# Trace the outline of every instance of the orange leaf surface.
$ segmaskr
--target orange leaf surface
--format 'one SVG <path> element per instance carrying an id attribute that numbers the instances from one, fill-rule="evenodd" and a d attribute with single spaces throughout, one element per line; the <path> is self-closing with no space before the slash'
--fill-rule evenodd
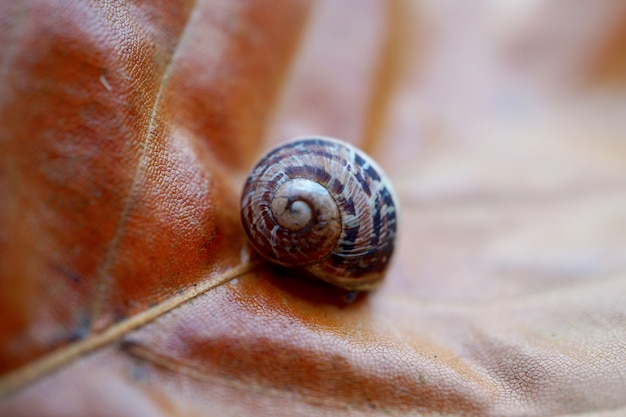
<path id="1" fill-rule="evenodd" d="M 0 4 L 0 262 L 0 416 L 364 415 L 615 416 L 626 413 L 626 120 L 623 78 L 626 7 L 618 1 L 604 0 L 574 7 L 561 0 L 530 2 L 290 1 L 212 0 L 193 2 L 30 1 Z M 365 149 L 387 170 L 401 203 L 400 236 L 395 256 L 382 288 L 351 301 L 345 292 L 269 266 L 249 250 L 239 222 L 239 195 L 245 176 L 261 153 L 287 138 L 310 134 L 337 136 Z"/>

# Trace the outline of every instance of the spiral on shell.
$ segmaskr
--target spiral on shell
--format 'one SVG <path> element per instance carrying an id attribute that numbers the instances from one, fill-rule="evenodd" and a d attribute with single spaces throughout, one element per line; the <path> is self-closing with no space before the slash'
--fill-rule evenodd
<path id="1" fill-rule="evenodd" d="M 299 268 L 308 274 L 349 290 L 369 290 L 379 286 L 393 252 L 397 226 L 397 207 L 393 190 L 379 166 L 365 154 L 349 144 L 331 138 L 311 137 L 297 140 L 280 145 L 262 158 L 251 172 L 244 186 L 241 203 L 241 218 L 243 227 L 253 248 L 270 261 L 280 265 Z"/>

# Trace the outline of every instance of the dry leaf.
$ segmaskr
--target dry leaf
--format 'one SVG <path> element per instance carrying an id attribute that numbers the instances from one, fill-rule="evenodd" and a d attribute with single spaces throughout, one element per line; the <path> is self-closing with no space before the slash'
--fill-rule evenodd
<path id="1" fill-rule="evenodd" d="M 623 81 L 625 5 L 609 0 L 572 5 L 566 1 L 510 2 L 332 0 L 283 2 L 232 0 L 189 2 L 49 2 L 34 0 L 0 5 L 0 121 L 0 416 L 350 415 L 615 416 L 626 413 L 626 104 Z M 286 138 L 310 134 L 334 135 L 356 144 L 372 154 L 389 173 L 401 201 L 400 241 L 384 286 L 351 302 L 343 291 L 268 266 L 248 250 L 238 217 L 239 194 L 243 179 L 260 153 Z"/>

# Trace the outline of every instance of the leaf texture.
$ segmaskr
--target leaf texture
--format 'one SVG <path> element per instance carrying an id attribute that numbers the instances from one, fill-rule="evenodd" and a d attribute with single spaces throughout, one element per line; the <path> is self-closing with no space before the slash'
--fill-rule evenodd
<path id="1" fill-rule="evenodd" d="M 572 7 L 559 0 L 521 3 L 342 0 L 273 2 L 242 0 L 132 2 L 74 1 L 59 3 L 34 0 L 0 5 L 0 120 L 0 415 L 82 416 L 311 415 L 618 416 L 626 412 L 626 166 L 623 29 L 626 7 L 610 0 Z M 387 170 L 401 202 L 399 247 L 382 288 L 351 300 L 344 292 L 267 265 L 248 249 L 239 222 L 239 193 L 246 174 L 262 151 L 290 137 L 311 134 L 337 136 L 364 148 Z"/>

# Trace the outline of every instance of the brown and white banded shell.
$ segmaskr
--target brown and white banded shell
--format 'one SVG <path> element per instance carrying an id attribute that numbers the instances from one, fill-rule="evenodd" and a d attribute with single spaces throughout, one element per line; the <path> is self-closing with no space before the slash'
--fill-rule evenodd
<path id="1" fill-rule="evenodd" d="M 314 276 L 349 290 L 371 290 L 380 283 L 393 252 L 397 225 L 395 195 L 381 169 L 365 154 L 349 144 L 331 138 L 312 137 L 295 140 L 279 146 L 264 156 L 251 172 L 244 187 L 241 204 L 242 224 L 252 246 L 265 258 L 279 265 L 299 268 Z"/>

